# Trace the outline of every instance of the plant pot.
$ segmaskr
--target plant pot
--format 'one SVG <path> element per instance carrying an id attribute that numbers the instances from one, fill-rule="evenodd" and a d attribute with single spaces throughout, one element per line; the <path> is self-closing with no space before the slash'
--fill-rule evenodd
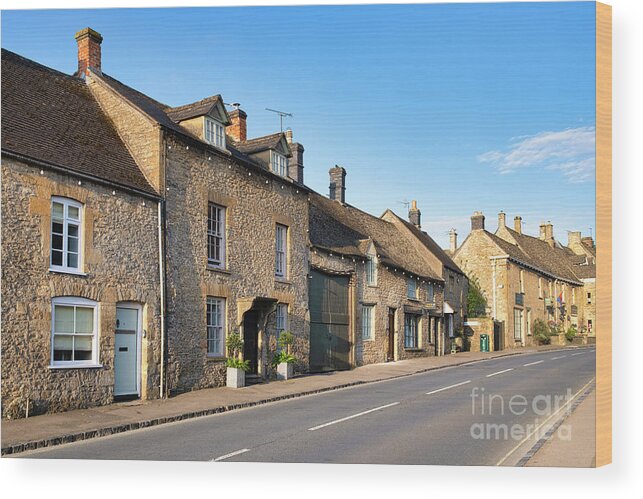
<path id="1" fill-rule="evenodd" d="M 277 369 L 277 380 L 287 380 L 292 378 L 294 374 L 294 363 L 284 363 L 286 362 L 278 364 Z"/>
<path id="2" fill-rule="evenodd" d="M 227 367 L 227 387 L 234 388 L 240 388 L 245 386 L 245 373 L 242 369 Z"/>

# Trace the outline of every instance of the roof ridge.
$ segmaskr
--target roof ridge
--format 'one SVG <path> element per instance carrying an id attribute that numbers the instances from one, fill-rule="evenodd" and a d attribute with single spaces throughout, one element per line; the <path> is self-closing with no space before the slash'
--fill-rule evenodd
<path id="1" fill-rule="evenodd" d="M 83 79 L 77 76 L 68 74 L 56 69 L 50 67 L 16 53 L 6 48 L 2 48 L 2 54 L 3 58 L 7 56 L 11 57 L 21 63 L 32 66 L 35 69 L 37 69 L 53 73 L 56 75 L 66 78 L 79 83 L 84 83 Z"/>
<path id="2" fill-rule="evenodd" d="M 220 94 L 216 94 L 211 96 L 203 98 L 203 99 L 186 104 L 180 105 L 181 106 L 168 107 L 165 112 L 175 112 L 190 108 L 191 107 L 203 104 L 210 102 L 210 101 L 214 103 L 218 101 L 223 99 Z"/>

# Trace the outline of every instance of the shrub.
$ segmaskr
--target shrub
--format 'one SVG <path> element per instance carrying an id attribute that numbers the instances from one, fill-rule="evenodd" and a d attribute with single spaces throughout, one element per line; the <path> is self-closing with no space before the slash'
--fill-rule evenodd
<path id="1" fill-rule="evenodd" d="M 532 330 L 532 334 L 539 344 L 544 345 L 551 343 L 551 339 L 552 331 L 551 327 L 547 324 L 541 319 L 537 319 L 533 321 Z"/>
<path id="2" fill-rule="evenodd" d="M 279 349 L 286 350 L 289 354 L 291 351 L 291 346 L 294 342 L 294 335 L 290 332 L 286 331 L 282 331 L 279 336 L 278 342 L 277 342 Z"/>
<path id="3" fill-rule="evenodd" d="M 486 316 L 486 311 L 487 305 L 486 300 L 480 288 L 478 281 L 475 279 L 470 279 L 468 288 L 467 301 L 467 315 L 470 317 L 482 317 Z"/>
<path id="4" fill-rule="evenodd" d="M 565 333 L 565 337 L 567 341 L 571 343 L 578 332 L 574 326 L 570 326 Z"/>
<path id="5" fill-rule="evenodd" d="M 275 354 L 272 360 L 271 364 L 274 369 L 280 364 L 285 363 L 291 364 L 296 362 L 295 356 L 290 354 L 285 351 L 282 351 Z"/>
<path id="6" fill-rule="evenodd" d="M 226 359 L 226 367 L 241 369 L 246 372 L 250 369 L 249 362 L 250 361 L 241 359 L 241 354 L 244 343 L 238 332 L 232 332 L 226 339 L 226 344 L 228 352 L 228 356 Z"/>

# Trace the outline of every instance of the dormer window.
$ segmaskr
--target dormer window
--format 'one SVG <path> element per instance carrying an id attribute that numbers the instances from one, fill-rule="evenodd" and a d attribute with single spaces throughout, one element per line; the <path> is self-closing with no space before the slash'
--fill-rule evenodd
<path id="1" fill-rule="evenodd" d="M 205 140 L 209 143 L 220 149 L 225 149 L 225 127 L 219 122 L 209 117 L 205 117 L 204 123 L 205 129 Z"/>
<path id="2" fill-rule="evenodd" d="M 271 153 L 271 170 L 279 176 L 286 177 L 288 172 L 288 162 L 287 158 L 283 155 L 273 150 Z"/>

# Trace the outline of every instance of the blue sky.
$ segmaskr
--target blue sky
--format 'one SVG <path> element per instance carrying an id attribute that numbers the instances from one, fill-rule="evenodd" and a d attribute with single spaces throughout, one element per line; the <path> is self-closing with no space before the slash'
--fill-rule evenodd
<path id="1" fill-rule="evenodd" d="M 416 198 L 423 215 L 423 228 L 446 248 L 449 227 L 457 228 L 461 242 L 469 231 L 469 217 L 474 210 L 484 211 L 489 229 L 495 229 L 497 211 L 504 210 L 510 219 L 521 214 L 526 232 L 537 235 L 539 222 L 551 219 L 557 239 L 567 242 L 566 230 L 586 231 L 595 226 L 594 135 L 595 111 L 594 2 L 520 3 L 212 8 L 2 11 L 2 46 L 67 74 L 76 70 L 75 32 L 88 25 L 103 34 L 103 71 L 169 105 L 181 105 L 221 92 L 226 102 L 240 102 L 248 114 L 248 136 L 264 135 L 279 130 L 279 119 L 264 108 L 282 109 L 295 115 L 284 122 L 305 147 L 305 182 L 324 195 L 328 190 L 328 169 L 338 163 L 347 169 L 347 201 L 378 216 L 388 207 L 405 216 L 405 203 Z"/>

